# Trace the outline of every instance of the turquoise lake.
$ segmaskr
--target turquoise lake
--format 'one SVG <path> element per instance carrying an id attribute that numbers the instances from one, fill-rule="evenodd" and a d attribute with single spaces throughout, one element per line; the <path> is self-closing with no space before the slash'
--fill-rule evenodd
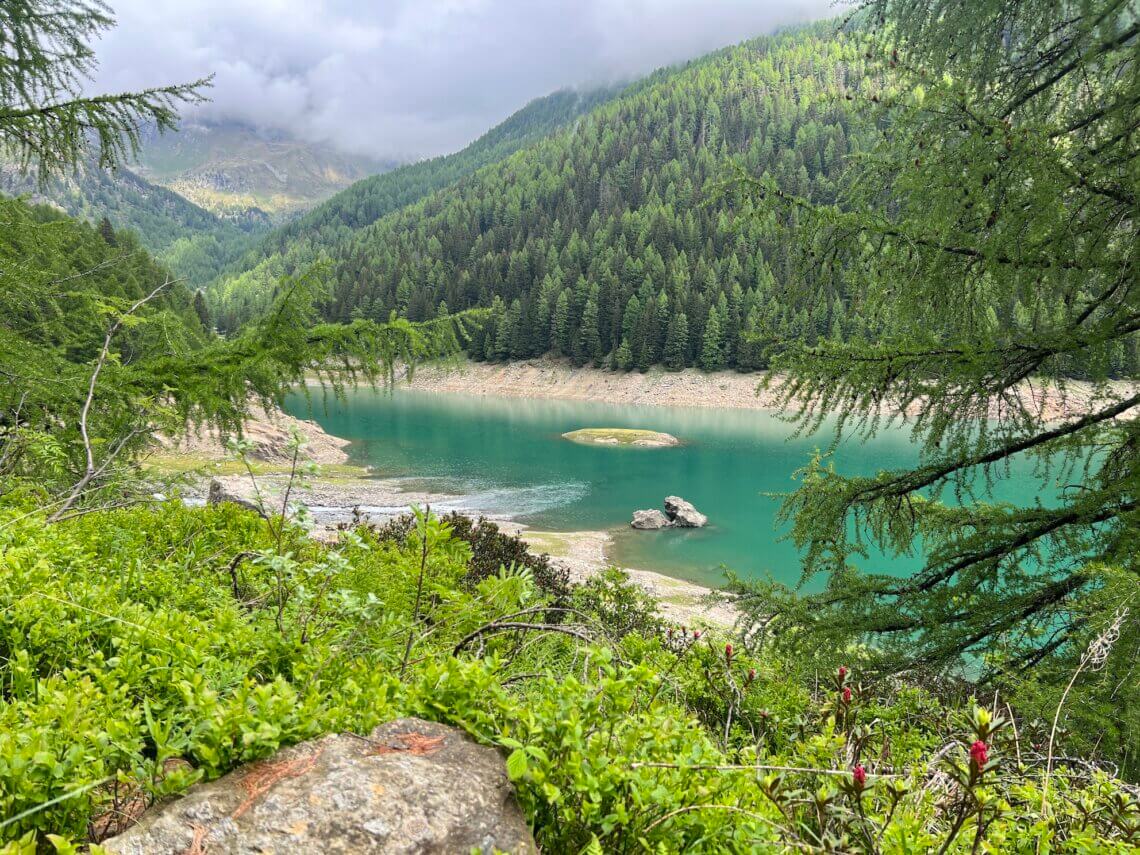
<path id="1" fill-rule="evenodd" d="M 508 517 L 536 528 L 554 530 L 612 529 L 616 534 L 612 559 L 617 563 L 710 584 L 722 582 L 724 566 L 747 578 L 772 578 L 795 585 L 800 577 L 799 554 L 774 523 L 779 501 L 767 495 L 794 489 L 793 473 L 805 463 L 815 448 L 828 448 L 834 435 L 828 429 L 812 436 L 791 438 L 794 428 L 771 413 L 752 410 L 652 407 L 585 402 L 464 396 L 399 390 L 389 394 L 370 389 L 351 390 L 345 402 L 323 401 L 316 391 L 311 408 L 299 394 L 287 402 L 290 413 L 318 421 L 329 433 L 351 440 L 353 461 L 372 466 L 379 477 L 410 477 L 429 489 L 464 494 L 459 504 L 466 511 Z M 892 429 L 868 441 L 846 439 L 834 452 L 835 467 L 846 474 L 864 474 L 913 463 L 918 458 L 906 432 Z M 634 509 L 659 507 L 669 493 L 685 497 L 710 518 L 708 527 L 697 530 L 634 531 L 627 527 Z M 666 431 L 684 443 L 674 448 L 630 448 L 580 445 L 561 438 L 562 433 L 584 427 L 632 427 Z M 1041 493 L 1041 483 L 1024 463 L 994 488 L 998 499 L 1026 501 Z M 888 560 L 880 556 L 867 560 L 865 569 L 903 573 L 918 567 L 920 555 Z"/>

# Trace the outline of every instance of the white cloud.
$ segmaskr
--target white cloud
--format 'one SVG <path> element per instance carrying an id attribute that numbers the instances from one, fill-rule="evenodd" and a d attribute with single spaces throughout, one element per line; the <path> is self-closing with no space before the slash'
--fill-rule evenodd
<path id="1" fill-rule="evenodd" d="M 419 157 L 454 151 L 533 98 L 564 86 L 585 85 L 631 77 L 788 24 L 834 14 L 831 0 L 459 0 L 390 0 L 370 3 L 347 0 L 112 0 L 119 25 L 97 45 L 101 66 L 94 84 L 100 89 L 119 91 L 215 74 L 212 103 L 201 109 L 204 118 L 237 120 L 379 157 Z"/>

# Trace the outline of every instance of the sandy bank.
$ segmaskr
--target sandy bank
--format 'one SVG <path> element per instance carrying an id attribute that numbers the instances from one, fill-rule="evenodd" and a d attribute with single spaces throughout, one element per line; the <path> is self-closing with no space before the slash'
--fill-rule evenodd
<path id="1" fill-rule="evenodd" d="M 784 411 L 780 396 L 782 377 L 774 376 L 768 388 L 760 388 L 766 373 L 704 372 L 692 368 L 673 373 L 657 366 L 647 372 L 612 372 L 586 367 L 575 367 L 562 360 L 536 359 L 502 364 L 464 362 L 457 364 L 419 366 L 406 387 L 420 391 L 503 397 L 544 398 L 638 405 L 744 409 Z M 1087 382 L 1070 381 L 1064 390 L 1037 382 L 1024 382 L 1015 393 L 1022 403 L 1048 422 L 1086 414 L 1092 406 L 1094 388 Z M 1109 384 L 1110 394 L 1123 396 L 1134 394 L 1140 387 L 1136 382 L 1118 381 Z M 917 412 L 921 406 L 917 402 L 906 408 L 909 415 Z M 997 401 L 991 407 L 990 418 L 999 417 Z"/>
<path id="2" fill-rule="evenodd" d="M 249 458 L 268 463 L 288 463 L 291 457 L 288 447 L 294 431 L 304 438 L 303 459 L 323 465 L 347 465 L 349 441 L 330 435 L 317 422 L 295 418 L 278 410 L 269 411 L 260 406 L 254 406 L 243 429 L 243 439 L 251 443 Z M 203 428 L 192 432 L 175 440 L 159 437 L 162 453 L 183 456 L 194 459 L 210 459 L 218 461 L 235 456 L 227 449 L 219 432 L 212 428 Z"/>
<path id="3" fill-rule="evenodd" d="M 625 404 L 689 407 L 719 407 L 751 409 L 770 409 L 779 406 L 775 391 L 757 392 L 764 375 L 727 372 L 708 374 L 692 368 L 674 373 L 656 367 L 648 372 L 611 372 L 588 368 L 576 368 L 562 361 L 540 359 L 501 364 L 466 362 L 455 365 L 428 365 L 417 368 L 407 388 L 416 390 L 502 397 L 545 398 Z"/>

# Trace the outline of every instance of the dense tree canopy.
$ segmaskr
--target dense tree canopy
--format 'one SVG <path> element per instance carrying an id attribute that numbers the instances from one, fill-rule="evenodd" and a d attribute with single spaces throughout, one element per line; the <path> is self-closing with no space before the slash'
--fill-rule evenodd
<path id="1" fill-rule="evenodd" d="M 412 164 L 359 181 L 305 215 L 273 231 L 244 256 L 226 267 L 226 274 L 211 289 L 211 296 L 224 329 L 235 329 L 261 312 L 276 290 L 276 277 L 292 274 L 323 257 L 331 246 L 351 241 L 355 233 L 388 214 L 440 190 L 560 128 L 615 95 L 614 90 L 604 88 L 583 92 L 563 90 L 533 101 L 459 152 Z M 233 279 L 245 269 L 250 273 Z"/>

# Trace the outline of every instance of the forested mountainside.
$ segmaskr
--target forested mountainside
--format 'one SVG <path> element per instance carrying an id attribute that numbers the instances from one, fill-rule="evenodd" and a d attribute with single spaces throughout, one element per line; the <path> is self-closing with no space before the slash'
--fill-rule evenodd
<path id="1" fill-rule="evenodd" d="M 851 154 L 869 146 L 873 129 L 853 106 L 880 96 L 859 91 L 863 58 L 850 37 L 837 34 L 834 24 L 821 24 L 747 42 L 676 69 L 665 70 L 594 110 L 575 124 L 364 228 L 350 229 L 386 208 L 369 208 L 357 187 L 272 239 L 276 251 L 251 270 L 216 283 L 210 295 L 222 328 L 234 328 L 264 305 L 278 277 L 324 258 L 330 293 L 323 311 L 328 319 L 385 318 L 393 311 L 416 320 L 471 306 L 491 307 L 493 319 L 469 350 L 476 359 L 522 359 L 549 352 L 600 366 L 646 369 L 651 366 L 762 369 L 786 342 L 873 340 L 886 319 L 837 286 L 818 290 L 794 263 L 784 228 L 793 215 L 758 209 L 754 199 L 720 191 L 741 174 L 770 177 L 782 192 L 819 204 L 833 201 Z M 996 329 L 1031 328 L 1038 316 L 1016 299 L 989 309 L 980 322 Z M 1140 371 L 1140 353 L 1134 340 L 1115 344 L 1109 372 L 1116 377 Z M 353 218 L 350 200 L 358 200 L 365 216 Z M 1081 376 L 1086 368 L 1074 359 L 1068 373 Z"/>
<path id="2" fill-rule="evenodd" d="M 845 99 L 859 80 L 858 52 L 825 24 L 725 49 L 682 68 L 661 72 L 566 129 L 360 231 L 295 232 L 297 244 L 213 292 L 222 323 L 241 318 L 241 305 L 275 274 L 323 254 L 331 259 L 332 292 L 325 311 L 330 318 L 385 317 L 393 310 L 413 318 L 430 318 L 444 302 L 449 310 L 476 305 L 493 307 L 494 320 L 473 348 L 477 358 L 520 358 L 553 351 L 584 361 L 643 367 L 656 363 L 749 368 L 762 366 L 764 348 L 774 334 L 808 337 L 861 334 L 866 322 L 838 293 L 822 302 L 796 300 L 786 243 L 778 240 L 774 222 L 738 200 L 718 196 L 719 185 L 739 166 L 753 174 L 772 173 L 786 190 L 819 200 L 832 199 L 847 154 L 858 145 L 860 132 Z"/>
<path id="3" fill-rule="evenodd" d="M 276 286 L 276 278 L 286 272 L 291 273 L 323 256 L 331 248 L 352 242 L 355 232 L 372 224 L 385 215 L 434 193 L 546 136 L 616 95 L 617 88 L 601 88 L 584 92 L 567 89 L 534 100 L 459 152 L 408 165 L 358 182 L 306 214 L 268 234 L 255 251 L 246 256 L 232 278 L 222 280 L 210 291 L 223 328 L 233 329 L 254 316 L 267 303 Z M 243 270 L 251 271 L 245 276 L 235 276 Z"/>
<path id="4" fill-rule="evenodd" d="M 44 201 L 60 207 L 73 217 L 97 223 L 105 217 L 116 231 L 131 230 L 137 235 L 140 243 L 189 285 L 198 287 L 214 278 L 223 264 L 238 256 L 269 228 L 268 218 L 254 213 L 243 219 L 223 219 L 196 205 L 177 193 L 152 183 L 126 168 L 110 172 L 88 161 L 66 176 L 54 178 L 44 185 L 12 164 L 0 167 L 0 193 L 27 197 L 34 202 Z"/>

